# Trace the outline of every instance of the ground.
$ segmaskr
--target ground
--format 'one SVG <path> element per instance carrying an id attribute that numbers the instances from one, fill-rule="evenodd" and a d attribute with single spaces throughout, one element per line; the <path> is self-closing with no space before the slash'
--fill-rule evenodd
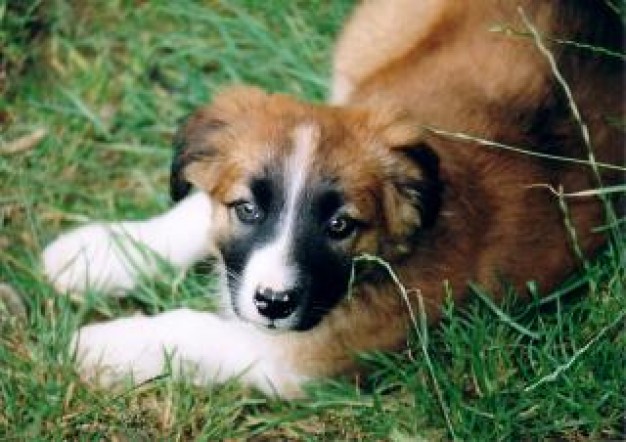
<path id="1" fill-rule="evenodd" d="M 483 293 L 475 293 L 470 304 L 460 309 L 450 306 L 441 325 L 430 328 L 417 327 L 406 352 L 396 355 L 363 355 L 373 372 L 368 378 L 340 380 L 311 386 L 309 399 L 291 403 L 269 399 L 234 383 L 216 388 L 194 388 L 165 377 L 140 386 L 110 392 L 84 385 L 75 374 L 67 346 L 71 332 L 81 323 L 141 311 L 153 313 L 184 305 L 207 310 L 214 304 L 205 294 L 212 278 L 200 273 L 184 277 L 168 274 L 137 289 L 127 301 L 104 299 L 93 293 L 81 302 L 55 294 L 41 273 L 38 257 L 44 245 L 63 230 L 91 220 L 147 217 L 168 207 L 167 184 L 171 137 L 181 117 L 208 100 L 223 85 L 243 82 L 322 101 L 328 77 L 331 41 L 353 2 L 344 0 L 120 1 L 90 2 L 0 0 L 0 283 L 8 284 L 24 301 L 27 312 L 3 309 L 0 315 L 0 440 L 395 440 L 606 440 L 623 438 L 626 337 L 623 325 L 626 310 L 624 269 L 618 258 L 625 245 L 622 234 L 581 272 L 545 300 L 524 307 L 513 302 L 495 307 Z M 592 283 L 573 295 L 568 288 Z"/>

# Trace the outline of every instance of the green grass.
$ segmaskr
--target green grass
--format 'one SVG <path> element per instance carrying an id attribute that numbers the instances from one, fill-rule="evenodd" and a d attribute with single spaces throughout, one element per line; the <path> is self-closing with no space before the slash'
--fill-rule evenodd
<path id="1" fill-rule="evenodd" d="M 596 289 L 588 295 L 559 294 L 527 305 L 494 306 L 479 292 L 463 310 L 449 308 L 441 325 L 427 329 L 418 326 L 407 351 L 397 355 L 365 355 L 373 374 L 360 382 L 334 381 L 311 388 L 311 398 L 290 403 L 269 399 L 233 384 L 212 388 L 196 388 L 164 378 L 126 391 L 113 393 L 88 387 L 77 378 L 66 350 L 70 334 L 82 321 L 128 314 L 137 308 L 152 313 L 184 305 L 210 309 L 212 302 L 203 295 L 206 276 L 192 275 L 182 280 L 174 277 L 144 284 L 125 302 L 91 296 L 79 305 L 55 294 L 42 277 L 37 258 L 44 245 L 63 230 L 92 219 L 142 218 L 168 207 L 167 184 L 171 137 L 179 119 L 227 83 L 246 82 L 316 100 L 323 99 L 328 76 L 331 41 L 352 3 L 346 0 L 151 2 L 123 0 L 77 2 L 0 0 L 0 65 L 7 75 L 0 85 L 0 278 L 23 295 L 29 311 L 25 322 L 0 315 L 0 440 L 213 440 L 217 439 L 294 440 L 524 440 L 606 440 L 624 438 L 626 332 L 623 326 L 626 309 L 624 270 L 616 252 L 626 244 L 615 242 L 578 277 L 592 281 Z M 9 154 L 5 147 L 41 128 L 47 133 L 40 142 Z"/>

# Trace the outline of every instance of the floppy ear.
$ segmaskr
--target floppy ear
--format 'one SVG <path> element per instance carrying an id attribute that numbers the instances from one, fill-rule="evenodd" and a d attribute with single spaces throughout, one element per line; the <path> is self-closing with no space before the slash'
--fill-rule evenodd
<path id="1" fill-rule="evenodd" d="M 173 140 L 174 155 L 172 160 L 170 172 L 170 194 L 171 198 L 174 202 L 178 202 L 188 195 L 191 190 L 192 186 L 190 182 L 185 175 L 185 169 L 192 163 L 198 161 L 210 161 L 216 154 L 216 150 L 211 146 L 210 139 L 212 132 L 216 131 L 225 126 L 225 122 L 210 117 L 210 112 L 206 109 L 200 109 L 188 117 L 183 124 L 178 130 Z"/>
<path id="2" fill-rule="evenodd" d="M 420 142 L 415 144 L 393 147 L 390 152 L 394 158 L 389 180 L 385 185 L 383 198 L 388 232 L 387 244 L 383 245 L 386 251 L 391 251 L 395 254 L 406 252 L 411 238 L 421 230 L 430 228 L 435 224 L 440 210 L 442 199 L 442 185 L 439 178 L 439 159 L 435 152 L 426 144 Z"/>
<path id="3" fill-rule="evenodd" d="M 442 192 L 442 186 L 439 174 L 439 158 L 429 145 L 423 143 L 413 146 L 408 146 L 398 149 L 406 159 L 421 169 L 421 177 L 417 179 L 410 179 L 404 182 L 401 178 L 397 184 L 400 193 L 420 212 L 420 228 L 429 228 L 433 226 L 437 218 L 441 206 Z"/>
<path id="4" fill-rule="evenodd" d="M 212 105 L 200 108 L 187 117 L 175 135 L 173 141 L 174 154 L 171 165 L 170 182 L 170 193 L 172 200 L 176 202 L 188 195 L 192 187 L 190 165 L 200 162 L 204 165 L 202 173 L 217 176 L 217 170 L 210 165 L 216 166 L 221 156 L 220 146 L 228 143 L 228 128 L 236 119 L 246 118 L 252 109 L 257 108 L 267 96 L 263 91 L 257 88 L 244 86 L 234 86 L 216 95 Z"/>

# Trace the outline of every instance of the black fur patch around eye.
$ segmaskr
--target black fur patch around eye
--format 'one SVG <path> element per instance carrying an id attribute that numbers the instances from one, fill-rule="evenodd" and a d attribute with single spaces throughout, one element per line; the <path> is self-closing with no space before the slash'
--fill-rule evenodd
<path id="1" fill-rule="evenodd" d="M 273 183 L 269 178 L 258 178 L 251 180 L 250 189 L 257 204 L 266 211 L 271 210 L 269 209 L 279 201 L 277 201 L 280 191 L 276 187 L 276 183 Z"/>
<path id="2" fill-rule="evenodd" d="M 321 194 L 317 203 L 317 207 L 318 215 L 319 219 L 323 222 L 329 220 L 337 211 L 344 203 L 343 198 L 339 192 L 334 190 L 324 190 Z"/>

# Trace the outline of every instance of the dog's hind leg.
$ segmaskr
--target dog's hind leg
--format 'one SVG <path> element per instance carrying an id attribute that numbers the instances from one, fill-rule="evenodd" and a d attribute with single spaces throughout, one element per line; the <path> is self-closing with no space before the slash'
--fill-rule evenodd
<path id="1" fill-rule="evenodd" d="M 188 197 L 162 215 L 143 221 L 132 221 L 89 224 L 64 234 L 47 246 L 42 255 L 44 273 L 59 292 L 79 294 L 91 289 L 121 297 L 136 285 L 140 278 L 154 276 L 159 270 L 163 262 L 175 268 L 184 270 L 208 255 L 211 247 L 209 232 L 211 216 L 211 201 L 205 194 L 198 192 Z"/>

